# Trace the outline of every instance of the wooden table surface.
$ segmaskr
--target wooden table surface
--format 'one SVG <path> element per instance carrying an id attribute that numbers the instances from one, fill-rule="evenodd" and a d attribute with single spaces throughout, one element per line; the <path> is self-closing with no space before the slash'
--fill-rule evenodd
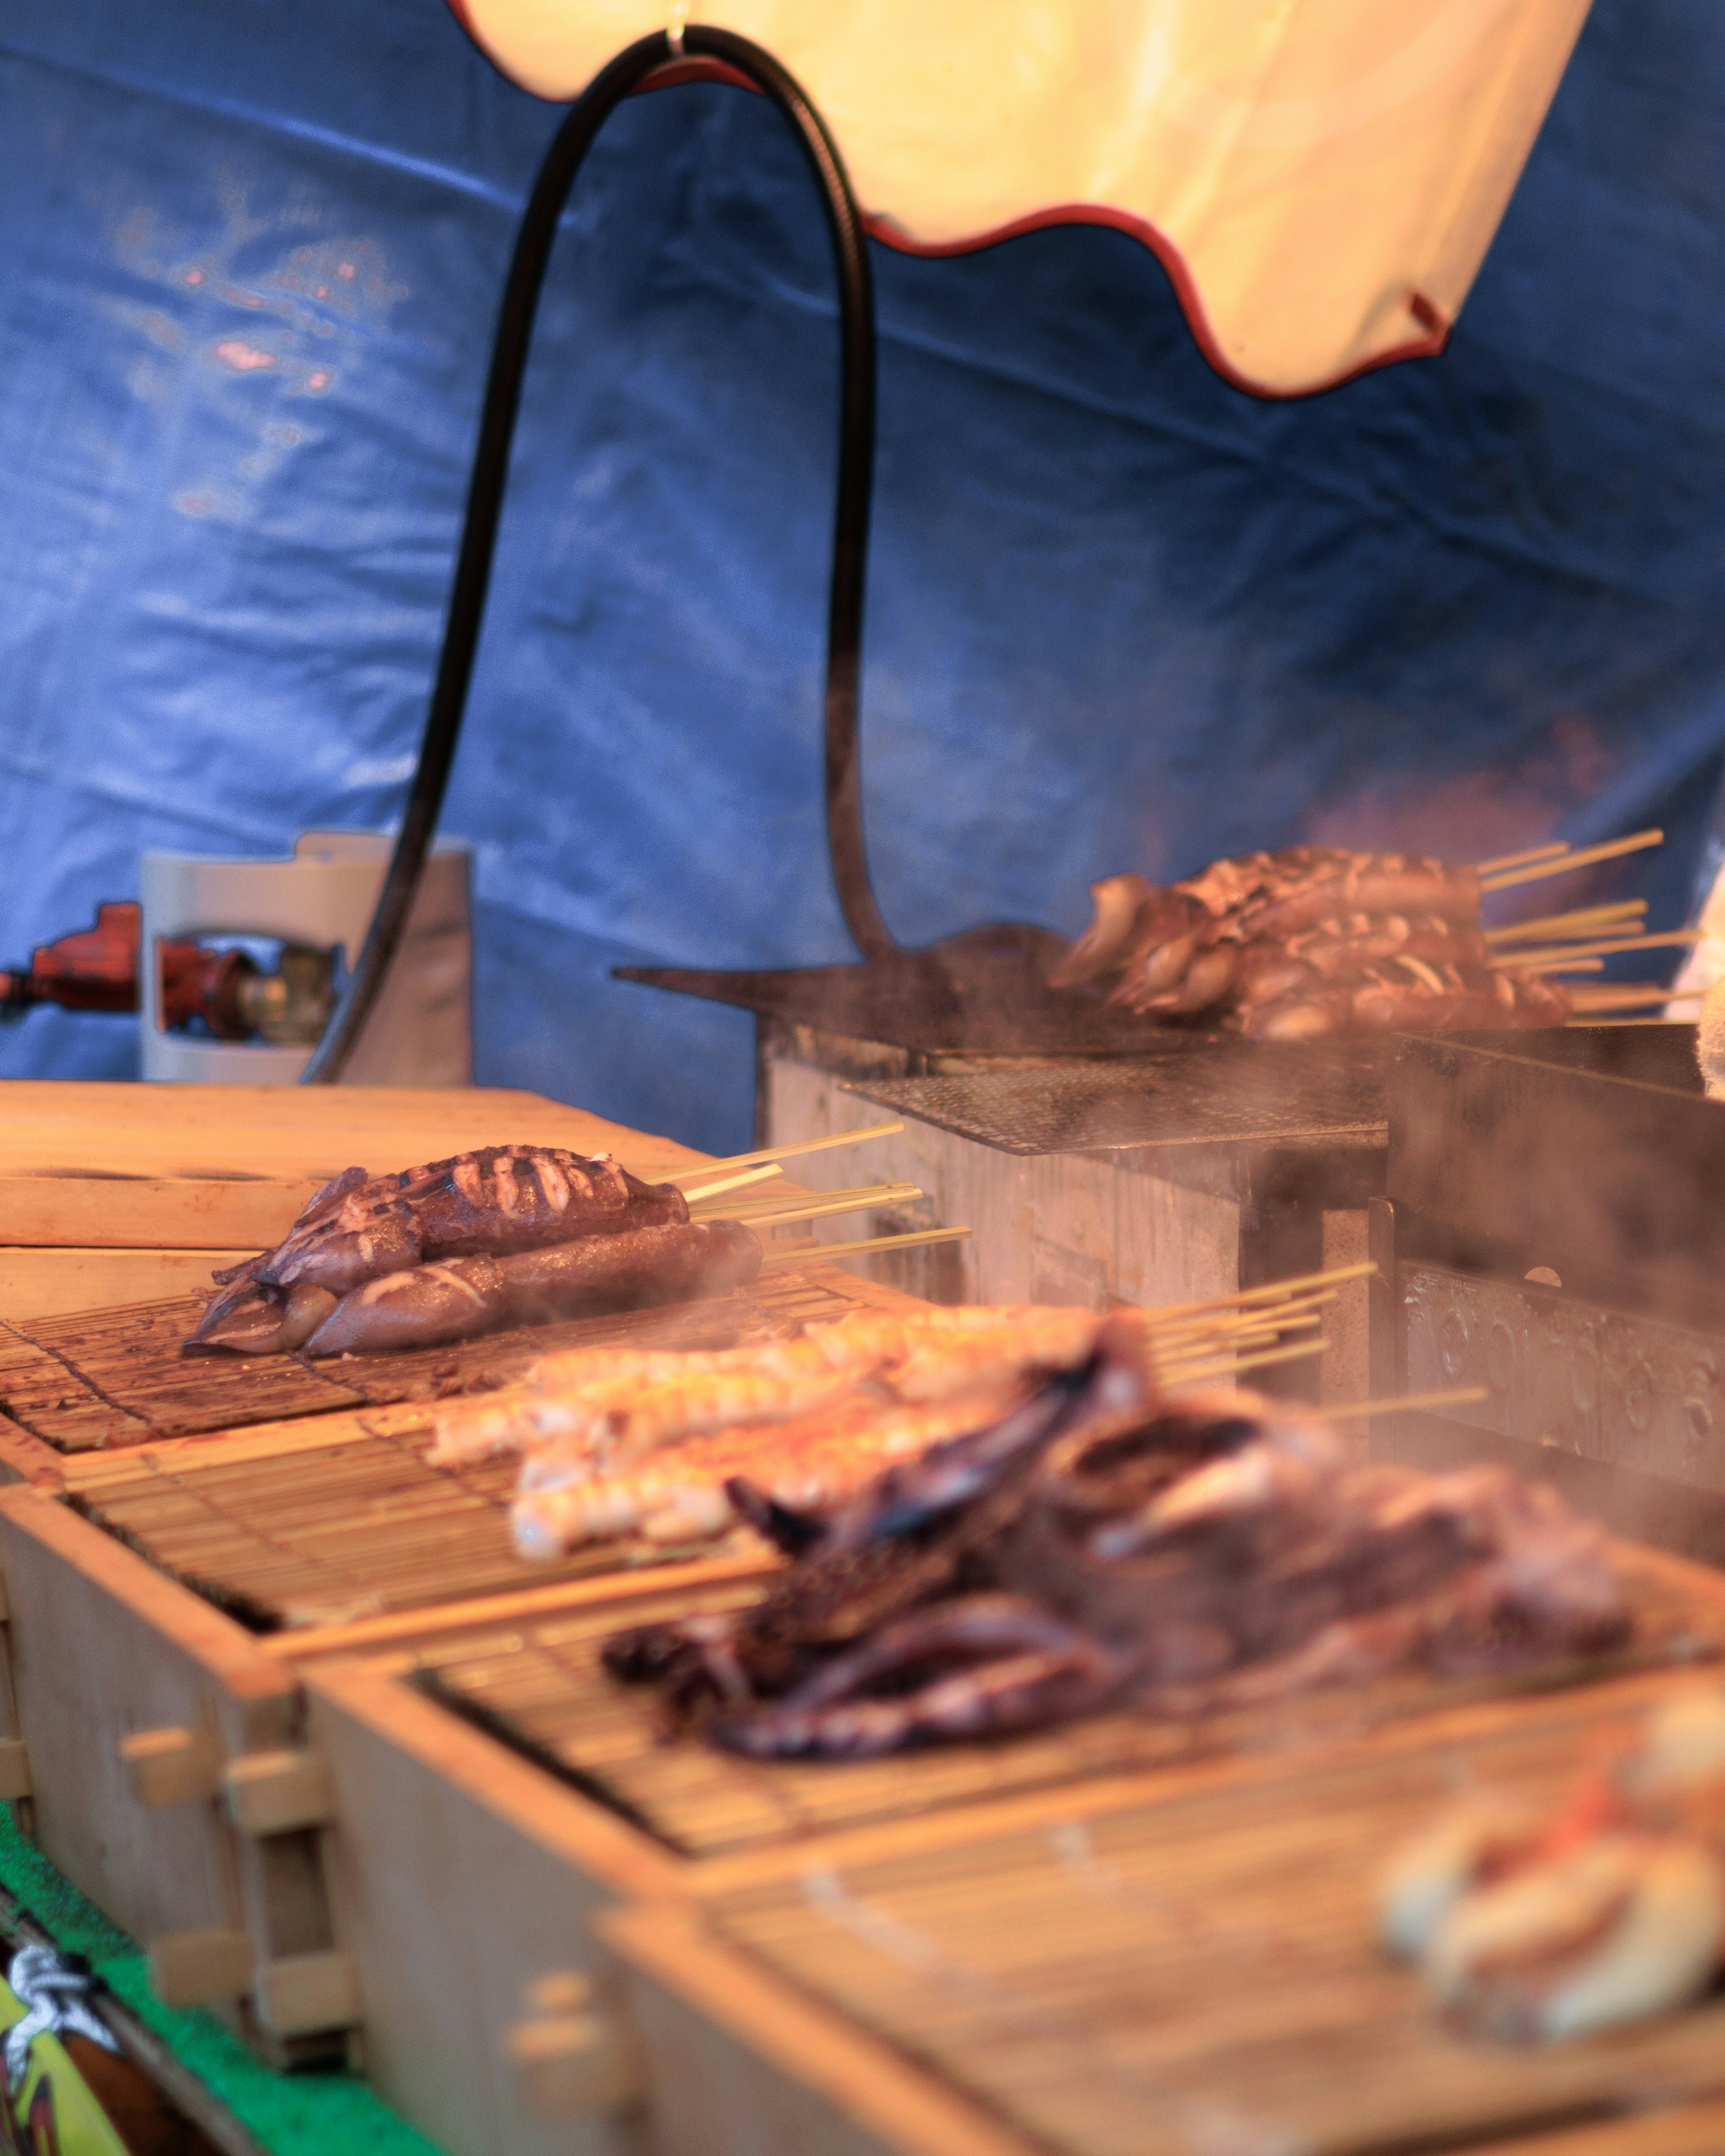
<path id="1" fill-rule="evenodd" d="M 163 1296 L 207 1286 L 210 1269 L 278 1240 L 315 1188 L 350 1164 L 380 1173 L 481 1146 L 510 1142 L 562 1146 L 588 1154 L 608 1151 L 649 1180 L 706 1157 L 668 1138 L 636 1131 L 531 1092 L 493 1088 L 267 1087 L 0 1081 L 0 1318 L 28 1318 Z"/>

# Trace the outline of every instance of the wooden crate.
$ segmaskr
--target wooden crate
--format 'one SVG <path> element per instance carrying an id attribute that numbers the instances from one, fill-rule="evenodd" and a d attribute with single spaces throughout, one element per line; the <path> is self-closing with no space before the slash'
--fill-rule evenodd
<path id="1" fill-rule="evenodd" d="M 253 1998 L 246 2033 L 280 2056 L 355 2019 L 349 1975 L 332 1953 L 317 1836 L 325 1810 L 313 1780 L 300 1785 L 300 1701 L 290 1656 L 265 1652 L 265 1631 L 340 1622 L 337 1643 L 362 1620 L 415 1627 L 475 1620 L 493 1594 L 506 1609 L 535 1606 L 561 1580 L 675 1563 L 678 1553 L 625 1543 L 583 1553 L 562 1567 L 531 1567 L 515 1556 L 506 1529 L 511 1463 L 440 1471 L 425 1462 L 432 1432 L 424 1404 L 300 1419 L 232 1435 L 67 1455 L 17 1430 L 0 1441 L 0 1460 L 20 1486 L 0 1496 L 0 1573 L 16 1585 L 8 1644 L 14 1698 L 11 1731 L 41 1845 L 87 1894 L 164 1957 L 170 1989 L 182 1998 Z M 756 1296 L 588 1322 L 588 1328 L 674 1347 L 700 1344 L 907 1299 L 824 1265 L 777 1270 Z M 264 1768 L 231 1769 L 261 1753 L 286 1775 L 275 1794 L 260 1794 Z M 759 1569 L 767 1554 L 753 1542 L 729 1570 Z M 277 1821 L 262 1835 L 246 1830 L 248 1815 Z"/>
<path id="2" fill-rule="evenodd" d="M 630 1974 L 598 2042 L 634 2061 L 658 2156 L 1209 2156 L 1218 2151 L 1298 2150 L 1307 2156 L 1513 2148 L 1521 2156 L 1697 2156 L 1722 2148 L 1725 2001 L 1567 2045 L 1519 2049 L 1470 2041 L 1445 2027 L 1410 1970 L 1380 1954 L 1374 1940 L 1373 1883 L 1384 1862 L 1463 1787 L 1489 1786 L 1553 1800 L 1604 1743 L 1625 1740 L 1650 1702 L 1693 1676 L 1471 1710 L 1289 1766 L 1104 1784 L 696 1868 L 679 1897 L 600 1915 L 597 1927 Z"/>
<path id="3" fill-rule="evenodd" d="M 0 1319 L 10 1323 L 188 1292 L 208 1283 L 209 1270 L 277 1241 L 317 1185 L 354 1163 L 380 1171 L 486 1144 L 514 1142 L 566 1146 L 588 1153 L 610 1150 L 634 1172 L 652 1178 L 704 1158 L 670 1140 L 631 1130 L 530 1092 L 485 1088 L 254 1087 L 15 1081 L 0 1082 Z"/>
<path id="4" fill-rule="evenodd" d="M 363 2002 L 367 2056 L 388 2097 L 457 2156 L 527 2143 L 527 2093 L 504 2054 L 538 1986 L 569 1972 L 602 1975 L 586 1927 L 597 1912 L 632 1899 L 708 1897 L 723 1887 L 930 1841 L 956 1849 L 1002 1821 L 1067 1818 L 1281 1779 L 1312 1752 L 1358 1765 L 1513 1727 L 1541 1733 L 1554 1753 L 1583 1732 L 1619 1722 L 1692 1676 L 1643 1670 L 1571 1688 L 1488 1700 L 1393 1686 L 1193 1731 L 1106 1716 L 1054 1734 L 832 1768 L 729 1759 L 692 1741 L 663 1742 L 651 1699 L 609 1682 L 596 1662 L 599 1643 L 625 1624 L 732 1605 L 761 1583 L 716 1564 L 663 1578 L 577 1584 L 434 1630 L 425 1612 L 264 1641 L 265 1652 L 292 1660 L 305 1682 L 307 1741 L 328 1775 L 333 1821 L 327 1840 L 336 1930 Z M 427 1943 L 432 1905 L 453 1935 L 482 1943 L 457 1977 L 434 1973 Z M 1720 1583 L 1700 1574 L 1694 1586 L 1717 1608 Z M 1687 1570 L 1652 1560 L 1660 1578 L 1678 1584 Z M 760 2148 L 739 2127 L 738 2155 Z"/>

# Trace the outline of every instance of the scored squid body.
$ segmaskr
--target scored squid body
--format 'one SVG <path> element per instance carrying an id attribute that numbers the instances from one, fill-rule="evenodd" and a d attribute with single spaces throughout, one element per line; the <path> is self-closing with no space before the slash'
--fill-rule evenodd
<path id="1" fill-rule="evenodd" d="M 433 1347 L 461 1340 L 506 1324 L 532 1324 L 603 1310 L 726 1292 L 754 1280 L 761 1265 L 762 1245 L 752 1230 L 735 1221 L 646 1226 L 496 1256 L 486 1255 L 444 1260 L 389 1274 L 355 1288 L 336 1302 L 305 1343 L 312 1356 Z"/>
<path id="2" fill-rule="evenodd" d="M 585 1159 L 562 1148 L 493 1147 L 374 1178 L 352 1167 L 316 1192 L 280 1245 L 245 1264 L 213 1276 L 226 1289 L 213 1301 L 184 1346 L 188 1352 L 285 1353 L 303 1347 L 342 1296 L 364 1284 L 439 1259 L 506 1254 L 651 1226 L 687 1223 L 687 1204 L 675 1186 L 644 1184 L 607 1155 Z"/>

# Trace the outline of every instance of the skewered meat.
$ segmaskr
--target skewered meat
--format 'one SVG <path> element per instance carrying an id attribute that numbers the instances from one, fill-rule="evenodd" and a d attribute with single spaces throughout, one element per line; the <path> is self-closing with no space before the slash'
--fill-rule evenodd
<path id="1" fill-rule="evenodd" d="M 434 1459 L 439 1463 L 517 1450 L 536 1455 L 523 1487 L 542 1486 L 581 1466 L 594 1470 L 737 1425 L 783 1423 L 844 1399 L 856 1387 L 870 1383 L 870 1410 L 1011 1388 L 1027 1373 L 1074 1367 L 1089 1356 L 1102 1320 L 1083 1310 L 1028 1307 L 927 1309 L 903 1315 L 866 1312 L 808 1330 L 801 1338 L 711 1353 L 646 1355 L 605 1348 L 542 1358 L 523 1387 L 477 1402 L 455 1402 L 439 1414 Z"/>
<path id="2" fill-rule="evenodd" d="M 679 1709 L 706 1720 L 712 1740 L 757 1756 L 853 1757 L 956 1734 L 1030 1727 L 1122 1700 L 1153 1714 L 1190 1716 L 1280 1698 L 1301 1689 L 1417 1665 L 1440 1673 L 1511 1666 L 1618 1645 L 1630 1629 L 1603 1537 L 1549 1492 L 1495 1468 L 1435 1477 L 1387 1466 L 1353 1467 L 1325 1425 L 1239 1394 L 1156 1404 L 1124 1327 L 1104 1322 L 1092 1357 L 1003 1419 L 883 1476 L 826 1523 L 790 1521 L 797 1560 L 755 1608 L 696 1635 L 660 1626 L 614 1641 L 607 1661 L 617 1675 L 651 1671 Z"/>
<path id="3" fill-rule="evenodd" d="M 759 1270 L 762 1245 L 747 1227 L 721 1220 L 625 1229 L 502 1255 L 455 1258 L 384 1275 L 347 1292 L 305 1343 L 309 1355 L 375 1352 L 459 1341 L 505 1324 L 531 1324 L 606 1310 L 723 1293 L 752 1281 Z"/>
<path id="4" fill-rule="evenodd" d="M 331 1315 L 336 1301 L 371 1281 L 408 1272 L 438 1259 L 506 1255 L 593 1237 L 689 1221 L 686 1202 L 675 1186 L 644 1184 L 606 1155 L 585 1159 L 562 1148 L 493 1147 L 377 1178 L 351 1167 L 317 1191 L 276 1249 L 212 1276 L 227 1291 L 213 1299 L 185 1345 L 189 1351 L 220 1350 L 247 1354 L 290 1352 L 305 1345 Z M 454 1315 L 473 1300 L 457 1274 L 432 1287 L 422 1283 L 417 1303 Z M 511 1286 L 481 1271 L 469 1286 L 526 1307 L 534 1293 L 531 1268 L 518 1270 Z M 414 1335 L 412 1345 L 465 1336 L 465 1332 Z"/>
<path id="5" fill-rule="evenodd" d="M 1563 993 L 1542 978 L 1497 963 L 1478 926 L 1481 894 L 1476 874 L 1429 857 L 1301 847 L 1216 862 L 1199 875 L 1163 889 L 1136 876 L 1110 878 L 1091 888 L 1096 917 L 1050 978 L 1055 986 L 1115 978 L 1107 1002 L 1138 1015 L 1188 1017 L 1212 1013 L 1216 1022 L 1261 1040 L 1298 1040 L 1359 1029 L 1563 1024 L 1570 1012 Z"/>
<path id="6" fill-rule="evenodd" d="M 746 1425 L 669 1447 L 638 1466 L 596 1471 L 588 1459 L 548 1447 L 528 1459 L 511 1519 L 516 1548 L 528 1558 L 552 1558 L 583 1542 L 639 1532 L 647 1541 L 681 1543 L 722 1533 L 741 1514 L 763 1531 L 784 1535 L 788 1523 L 805 1513 L 832 1512 L 897 1457 L 921 1455 L 937 1443 L 999 1420 L 1014 1404 L 1019 1388 L 1010 1385 L 929 1405 L 900 1406 L 861 1398 L 784 1423 Z"/>
<path id="7" fill-rule="evenodd" d="M 1670 1702 L 1657 1713 L 1644 1742 L 1608 1770 L 1588 1773 L 1554 1815 L 1547 1819 L 1507 1794 L 1478 1796 L 1444 1819 L 1393 1861 L 1380 1889 L 1380 1933 L 1390 1950 L 1420 1959 L 1431 1994 L 1456 2021 L 1477 2034 L 1507 2041 L 1553 2040 L 1666 2011 L 1700 1995 L 1725 1959 L 1725 1699 L 1703 1693 Z"/>

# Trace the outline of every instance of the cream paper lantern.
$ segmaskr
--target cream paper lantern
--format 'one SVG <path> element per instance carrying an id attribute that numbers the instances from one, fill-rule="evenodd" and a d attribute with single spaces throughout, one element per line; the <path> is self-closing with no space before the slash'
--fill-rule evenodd
<path id="1" fill-rule="evenodd" d="M 1589 0 L 703 0 L 699 19 L 763 44 L 796 76 L 829 124 L 875 237 L 915 253 L 957 252 L 1051 223 L 1102 222 L 1135 234 L 1155 249 L 1172 275 L 1194 335 L 1213 366 L 1235 385 L 1271 397 L 1308 393 L 1389 360 L 1440 351 L 1490 244 L 1581 28 Z M 516 82 L 547 99 L 572 99 L 623 46 L 687 14 L 650 0 L 450 0 L 479 45 Z"/>

